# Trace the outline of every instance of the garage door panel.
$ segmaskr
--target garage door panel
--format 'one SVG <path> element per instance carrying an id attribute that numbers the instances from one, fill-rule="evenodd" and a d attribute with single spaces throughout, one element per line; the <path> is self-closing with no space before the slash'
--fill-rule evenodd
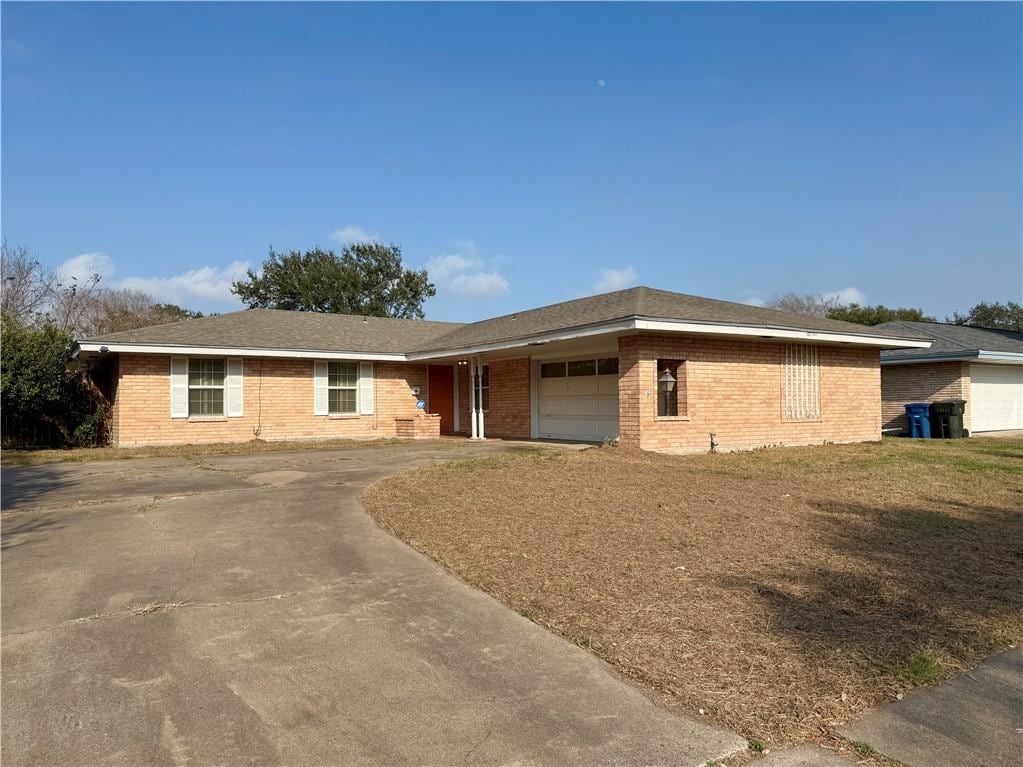
<path id="1" fill-rule="evenodd" d="M 601 395 L 614 395 L 616 399 L 618 395 L 618 380 L 617 376 L 611 375 L 605 375 L 601 376 L 597 376 L 597 393 Z"/>
<path id="2" fill-rule="evenodd" d="M 597 375 L 585 377 L 570 377 L 566 379 L 567 383 L 567 393 L 570 395 L 596 395 L 598 390 Z"/>
<path id="3" fill-rule="evenodd" d="M 538 389 L 540 396 L 554 396 L 567 394 L 567 379 L 563 377 L 561 378 L 552 378 L 540 379 Z"/>
<path id="4" fill-rule="evenodd" d="M 975 432 L 1014 429 L 1023 429 L 1023 368 L 1011 365 L 971 365 L 970 403 L 967 405 L 970 410 L 971 429 Z"/>
<path id="5" fill-rule="evenodd" d="M 576 371 L 593 370 L 593 374 L 538 379 L 538 414 L 537 432 L 540 437 L 597 441 L 618 437 L 618 376 L 611 374 L 597 375 L 598 366 L 595 360 L 592 365 L 569 363 L 568 369 Z M 556 362 L 552 369 L 558 368 Z"/>

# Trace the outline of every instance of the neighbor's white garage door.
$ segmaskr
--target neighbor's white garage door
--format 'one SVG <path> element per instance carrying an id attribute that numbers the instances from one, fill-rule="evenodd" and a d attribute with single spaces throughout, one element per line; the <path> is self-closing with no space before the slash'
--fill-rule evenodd
<path id="1" fill-rule="evenodd" d="M 608 357 L 539 362 L 537 435 L 542 438 L 597 441 L 618 437 L 618 358 Z"/>
<path id="2" fill-rule="evenodd" d="M 982 365 L 976 364 L 971 366 L 970 402 L 967 407 L 971 408 L 971 428 L 973 432 L 1013 429 L 1023 429 L 1023 367 L 1012 365 Z"/>

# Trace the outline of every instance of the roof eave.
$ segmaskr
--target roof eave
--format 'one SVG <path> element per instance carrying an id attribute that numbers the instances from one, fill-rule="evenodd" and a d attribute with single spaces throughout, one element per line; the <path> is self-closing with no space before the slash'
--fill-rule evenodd
<path id="1" fill-rule="evenodd" d="M 882 358 L 882 365 L 886 366 L 948 362 L 960 362 L 969 361 L 986 362 L 994 364 L 1016 364 L 1023 365 L 1023 353 L 1001 352 L 995 352 L 983 350 L 971 350 L 962 352 L 937 352 L 930 354 L 916 354 L 906 357 Z"/>
<path id="2" fill-rule="evenodd" d="M 291 349 L 252 347 L 125 343 L 92 341 L 79 341 L 74 351 L 76 357 L 80 352 L 99 353 L 121 353 L 185 355 L 241 356 L 275 358 L 337 359 L 404 362 L 408 356 L 403 353 L 365 352 L 312 349 Z"/>
<path id="3" fill-rule="evenodd" d="M 591 325 L 533 334 L 488 343 L 422 350 L 409 353 L 408 360 L 425 360 L 434 358 L 478 354 L 603 334 L 641 330 L 699 335 L 740 336 L 810 342 L 822 342 L 865 346 L 882 349 L 913 348 L 930 348 L 931 341 L 862 334 L 757 325 L 742 325 L 710 323 L 634 316 Z"/>

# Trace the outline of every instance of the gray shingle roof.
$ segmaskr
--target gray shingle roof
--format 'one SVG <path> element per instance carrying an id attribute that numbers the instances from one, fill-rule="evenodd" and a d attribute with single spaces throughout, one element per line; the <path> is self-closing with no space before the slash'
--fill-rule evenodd
<path id="1" fill-rule="evenodd" d="M 898 336 L 931 340 L 933 345 L 928 349 L 909 349 L 887 350 L 881 353 L 883 361 L 950 356 L 970 356 L 982 351 L 989 352 L 1023 354 L 1023 333 L 1006 330 L 988 329 L 941 323 L 904 321 L 898 320 L 874 326 L 877 331 Z"/>
<path id="2" fill-rule="evenodd" d="M 302 350 L 326 352 L 357 352 L 391 354 L 405 354 L 409 349 L 445 334 L 458 327 L 457 323 L 264 309 L 251 309 L 230 313 L 106 334 L 83 340 L 105 343 Z"/>
<path id="3" fill-rule="evenodd" d="M 488 344 L 511 342 L 540 334 L 586 327 L 631 318 L 661 319 L 771 329 L 807 330 L 869 336 L 885 335 L 889 332 L 855 324 L 787 313 L 766 308 L 640 287 L 568 301 L 468 324 L 263 309 L 254 309 L 97 336 L 83 340 L 95 343 L 281 349 L 318 352 L 354 352 L 392 354 L 445 352 Z M 890 333 L 895 337 L 909 335 Z"/>
<path id="4" fill-rule="evenodd" d="M 583 327 L 633 317 L 687 321 L 708 324 L 731 325 L 780 329 L 808 330 L 869 336 L 883 335 L 866 326 L 846 322 L 803 316 L 760 307 L 642 287 L 629 289 L 582 298 L 464 325 L 438 338 L 431 339 L 418 347 L 416 351 L 442 351 L 512 340 L 564 329 Z"/>

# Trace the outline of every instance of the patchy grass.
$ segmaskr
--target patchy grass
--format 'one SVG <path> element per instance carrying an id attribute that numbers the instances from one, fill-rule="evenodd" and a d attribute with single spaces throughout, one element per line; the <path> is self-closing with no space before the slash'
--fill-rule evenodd
<path id="1" fill-rule="evenodd" d="M 2 463 L 6 466 L 16 466 L 58 463 L 168 457 L 199 458 L 212 455 L 247 454 L 324 449 L 338 449 L 396 444 L 397 440 L 391 439 L 372 440 L 339 440 L 288 442 L 255 440 L 245 442 L 130 448 L 98 447 L 94 448 L 50 449 L 6 449 L 2 451 Z"/>
<path id="2" fill-rule="evenodd" d="M 942 668 L 941 662 L 932 652 L 922 651 L 911 656 L 900 668 L 900 674 L 909 684 L 918 685 L 931 683 L 941 676 Z"/>
<path id="3" fill-rule="evenodd" d="M 953 441 L 886 440 L 879 444 L 760 450 L 746 453 L 676 457 L 615 448 L 570 452 L 540 450 L 430 467 L 389 479 L 367 490 L 363 502 L 381 525 L 533 621 L 594 652 L 660 695 L 667 705 L 706 716 L 766 745 L 832 738 L 837 726 L 906 690 L 973 667 L 985 657 L 1023 639 L 1023 441 L 976 439 Z"/>

